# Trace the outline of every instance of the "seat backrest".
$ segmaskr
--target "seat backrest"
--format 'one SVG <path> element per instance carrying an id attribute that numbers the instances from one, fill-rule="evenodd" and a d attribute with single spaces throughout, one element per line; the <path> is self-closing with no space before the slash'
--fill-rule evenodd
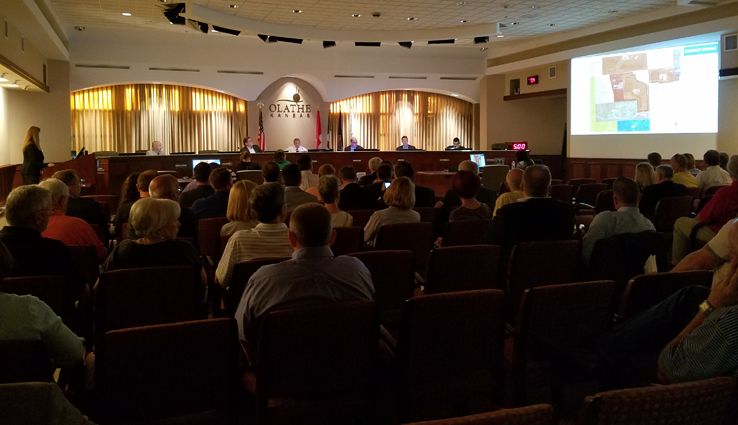
<path id="1" fill-rule="evenodd" d="M 358 227 L 364 229 L 370 218 L 377 210 L 352 210 L 348 213 L 353 217 L 353 222 L 352 227 Z"/>
<path id="2" fill-rule="evenodd" d="M 483 186 L 494 190 L 498 189 L 501 183 L 505 181 L 509 168 L 507 165 L 492 165 L 486 166 L 480 169 L 482 176 L 482 182 Z"/>
<path id="3" fill-rule="evenodd" d="M 511 302 L 516 306 L 525 290 L 534 287 L 563 284 L 574 282 L 576 269 L 581 251 L 580 241 L 576 240 L 563 240 L 561 241 L 545 241 L 521 243 L 513 247 L 509 261 L 507 285 L 508 293 Z"/>
<path id="4" fill-rule="evenodd" d="M 246 180 L 251 181 L 257 184 L 262 184 L 264 181 L 263 176 L 261 170 L 242 170 L 236 172 L 236 181 Z"/>
<path id="5" fill-rule="evenodd" d="M 552 405 L 546 404 L 535 405 L 510 409 L 506 409 L 485 413 L 460 417 L 445 419 L 412 423 L 407 425 L 509 425 L 513 424 L 518 425 L 554 425 L 554 409 Z"/>
<path id="6" fill-rule="evenodd" d="M 489 289 L 439 294 L 416 297 L 405 302 L 398 341 L 397 354 L 402 380 L 427 379 L 441 380 L 447 377 L 459 376 L 477 371 L 487 370 L 491 377 L 501 377 L 502 371 L 504 316 L 504 291 Z"/>
<path id="7" fill-rule="evenodd" d="M 573 194 L 577 194 L 578 188 L 580 185 L 585 184 L 589 184 L 596 183 L 596 180 L 593 178 L 573 178 L 575 179 L 570 179 L 567 183 L 567 184 L 572 186 L 573 188 Z"/>
<path id="8" fill-rule="evenodd" d="M 616 178 L 605 178 L 600 182 L 607 186 L 607 190 L 612 190 L 615 182 L 618 179 Z"/>
<path id="9" fill-rule="evenodd" d="M 598 183 L 587 183 L 579 185 L 576 194 L 576 202 L 581 203 L 589 204 L 594 206 L 596 202 L 597 196 L 601 191 L 607 190 L 607 184 Z"/>
<path id="10" fill-rule="evenodd" d="M 420 214 L 420 222 L 434 223 L 436 218 L 436 214 L 438 209 L 433 207 L 416 207 L 412 209 Z"/>
<path id="11" fill-rule="evenodd" d="M 230 221 L 225 217 L 217 217 L 215 218 L 207 218 L 198 220 L 198 250 L 200 255 L 212 257 L 217 262 L 220 252 L 220 233 L 223 226 Z"/>
<path id="12" fill-rule="evenodd" d="M 96 248 L 91 245 L 81 246 L 83 245 L 69 245 L 68 248 L 71 255 L 78 269 L 82 271 L 86 282 L 92 289 L 96 283 L 100 273 L 99 261 L 98 261 Z"/>
<path id="13" fill-rule="evenodd" d="M 701 381 L 619 390 L 599 393 L 594 396 L 587 397 L 579 421 L 579 425 L 600 424 L 618 425 L 635 424 L 653 425 L 660 424 L 724 424 L 729 416 L 736 383 L 734 378 L 721 377 Z"/>
<path id="14" fill-rule="evenodd" d="M 99 225 L 95 224 L 89 224 L 89 225 L 92 229 L 102 244 L 105 245 L 106 243 L 105 233 L 104 232 L 108 229 L 102 229 L 104 228 Z"/>
<path id="15" fill-rule="evenodd" d="M 559 200 L 567 203 L 571 203 L 573 194 L 573 186 L 569 185 L 565 185 L 559 184 L 561 185 L 552 185 L 551 187 L 550 194 L 551 198 Z"/>
<path id="16" fill-rule="evenodd" d="M 619 315 L 620 320 L 624 320 L 637 314 L 657 304 L 683 288 L 694 285 L 699 285 L 710 287 L 712 283 L 713 273 L 709 271 L 696 270 L 682 272 L 647 274 L 637 276 L 629 282 L 622 298 Z"/>
<path id="17" fill-rule="evenodd" d="M 500 259 L 500 247 L 493 245 L 472 245 L 466 246 L 437 248 L 431 252 L 426 276 L 425 293 L 428 294 L 463 291 L 481 289 L 498 289 L 497 278 Z"/>
<path id="18" fill-rule="evenodd" d="M 334 256 L 345 255 L 362 251 L 363 247 L 363 228 L 357 227 L 335 227 L 336 235 L 335 241 L 331 247 Z"/>
<path id="19" fill-rule="evenodd" d="M 416 271 L 423 273 L 426 271 L 428 256 L 430 251 L 433 247 L 433 223 L 420 222 L 416 223 L 407 223 L 391 224 L 380 227 L 377 238 L 376 250 L 409 250 L 413 252 L 414 256 Z"/>
<path id="20" fill-rule="evenodd" d="M 66 292 L 66 282 L 64 276 L 29 276 L 21 277 L 5 278 L 0 285 L 0 292 L 9 293 L 19 295 L 31 295 L 36 297 L 45 303 L 60 317 L 67 326 L 72 327 L 75 325 L 75 309 L 74 300 L 70 299 Z"/>
<path id="21" fill-rule="evenodd" d="M 119 204 L 119 197 L 116 195 L 102 194 L 97 195 L 91 195 L 81 196 L 81 198 L 89 198 L 93 199 L 97 202 L 102 204 L 103 203 L 107 203 L 110 207 L 111 214 L 117 211 Z M 109 218 L 109 216 L 105 218 Z"/>
<path id="22" fill-rule="evenodd" d="M 379 328 L 374 303 L 367 301 L 325 304 L 271 312 L 263 320 L 260 332 L 258 347 L 257 394 L 265 398 L 306 398 L 339 393 L 356 389 L 365 389 L 371 382 L 376 353 Z"/>
<path id="23" fill-rule="evenodd" d="M 199 281 L 195 279 L 195 273 L 192 267 L 180 266 L 168 266 L 119 270 L 106 272 L 100 275 L 96 300 L 95 329 L 96 336 L 102 336 L 109 331 L 134 327 L 181 322 L 195 319 L 199 298 L 202 293 Z"/>
<path id="24" fill-rule="evenodd" d="M 227 296 L 224 301 L 228 317 L 234 317 L 237 308 L 247 284 L 252 275 L 262 266 L 279 263 L 290 259 L 285 257 L 272 257 L 268 258 L 264 258 L 247 261 L 235 264 L 231 280 L 231 284 Z"/>
<path id="25" fill-rule="evenodd" d="M 215 319 L 126 329 L 108 332 L 106 336 L 106 350 L 99 354 L 96 361 L 96 383 L 104 397 L 105 415 L 110 423 L 131 423 L 146 422 L 207 412 L 219 417 L 234 417 L 234 400 L 238 385 L 238 344 L 236 325 L 234 319 Z M 200 423 L 216 423 L 207 420 Z"/>
<path id="26" fill-rule="evenodd" d="M 683 217 L 689 217 L 691 211 L 693 199 L 691 196 L 680 196 L 676 197 L 667 197 L 660 199 L 656 206 L 653 220 L 655 228 L 659 232 L 672 232 L 677 219 Z"/>
<path id="27" fill-rule="evenodd" d="M 690 196 L 694 199 L 701 199 L 699 198 L 703 195 L 702 192 L 702 188 L 696 187 L 689 187 L 687 188 L 686 189 L 686 194 Z"/>
<path id="28" fill-rule="evenodd" d="M 717 186 L 712 186 L 706 189 L 703 194 L 705 196 L 709 195 L 713 195 L 719 190 L 725 187 L 727 187 L 730 185 L 715 185 Z"/>
<path id="29" fill-rule="evenodd" d="M 598 193 L 594 205 L 596 214 L 605 211 L 615 211 L 613 196 L 613 192 L 612 188 L 607 190 L 604 190 Z"/>
<path id="30" fill-rule="evenodd" d="M 442 244 L 445 247 L 472 245 L 477 245 L 481 244 L 484 233 L 487 228 L 491 223 L 491 220 L 460 220 L 458 221 L 450 222 L 446 224 L 443 235 Z"/>
<path id="31" fill-rule="evenodd" d="M 563 180 L 561 179 L 551 179 L 551 185 L 558 185 L 563 184 Z"/>
<path id="32" fill-rule="evenodd" d="M 0 384 L 16 383 L 21 382 L 53 382 L 54 367 L 48 354 L 44 344 L 41 340 L 23 339 L 25 340 L 0 340 Z"/>

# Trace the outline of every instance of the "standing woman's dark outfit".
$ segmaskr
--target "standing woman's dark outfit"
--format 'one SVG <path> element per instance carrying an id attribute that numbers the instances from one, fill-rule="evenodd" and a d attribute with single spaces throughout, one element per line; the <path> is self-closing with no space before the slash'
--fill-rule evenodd
<path id="1" fill-rule="evenodd" d="M 35 144 L 30 143 L 23 152 L 24 159 L 21 170 L 21 174 L 23 178 L 23 185 L 34 184 L 38 184 L 40 180 L 40 171 L 48 166 L 44 162 L 44 155 L 42 151 L 37 148 Z"/>

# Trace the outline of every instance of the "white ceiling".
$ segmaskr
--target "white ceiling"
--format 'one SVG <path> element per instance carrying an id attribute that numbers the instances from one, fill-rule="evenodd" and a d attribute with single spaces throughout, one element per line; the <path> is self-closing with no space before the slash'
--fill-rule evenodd
<path id="1" fill-rule="evenodd" d="M 431 30 L 465 27 L 470 25 L 500 23 L 507 25 L 502 31 L 506 38 L 495 42 L 539 36 L 588 27 L 675 6 L 675 0 L 466 0 L 465 4 L 456 0 L 407 0 L 403 1 L 367 0 L 359 2 L 355 0 L 193 0 L 197 4 L 214 11 L 265 23 L 324 30 L 369 31 Z M 137 27 L 146 27 L 172 31 L 196 31 L 185 27 L 170 24 L 163 14 L 163 6 L 175 0 L 57 0 L 50 0 L 53 9 L 68 28 L 73 26 L 133 29 Z M 459 39 L 458 44 L 469 44 L 471 39 Z M 382 13 L 379 18 L 371 17 L 374 12 Z M 360 18 L 352 18 L 350 14 L 361 14 Z M 130 17 L 122 16 L 124 12 L 132 13 Z M 408 22 L 408 17 L 418 18 Z M 227 6 L 236 4 L 236 9 Z M 292 10 L 303 10 L 293 14 Z M 469 21 L 462 25 L 461 20 Z"/>

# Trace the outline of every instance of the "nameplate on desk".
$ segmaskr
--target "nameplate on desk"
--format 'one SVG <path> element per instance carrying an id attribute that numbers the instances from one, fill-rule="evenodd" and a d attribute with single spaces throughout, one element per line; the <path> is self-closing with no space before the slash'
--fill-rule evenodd
<path id="1" fill-rule="evenodd" d="M 362 160 L 361 160 L 360 160 L 355 159 L 351 161 L 355 162 L 362 162 Z"/>
<path id="2" fill-rule="evenodd" d="M 400 161 L 404 161 L 406 160 L 401 158 L 396 160 L 399 162 Z"/>
<path id="3" fill-rule="evenodd" d="M 447 159 L 441 159 L 439 161 L 444 162 L 448 162 L 451 160 Z"/>
<path id="4" fill-rule="evenodd" d="M 175 168 L 187 168 L 189 164 L 185 164 L 187 163 L 183 164 L 175 164 Z"/>

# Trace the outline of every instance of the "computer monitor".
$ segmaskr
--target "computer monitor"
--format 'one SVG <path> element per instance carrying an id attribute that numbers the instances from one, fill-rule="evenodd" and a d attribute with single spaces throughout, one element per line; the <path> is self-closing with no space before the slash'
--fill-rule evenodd
<path id="1" fill-rule="evenodd" d="M 221 160 L 219 159 L 193 159 L 192 161 L 192 165 L 193 169 L 201 162 L 221 164 Z"/>
<path id="2" fill-rule="evenodd" d="M 477 164 L 479 168 L 480 167 L 485 167 L 486 163 L 485 154 L 470 154 L 470 160 Z"/>

